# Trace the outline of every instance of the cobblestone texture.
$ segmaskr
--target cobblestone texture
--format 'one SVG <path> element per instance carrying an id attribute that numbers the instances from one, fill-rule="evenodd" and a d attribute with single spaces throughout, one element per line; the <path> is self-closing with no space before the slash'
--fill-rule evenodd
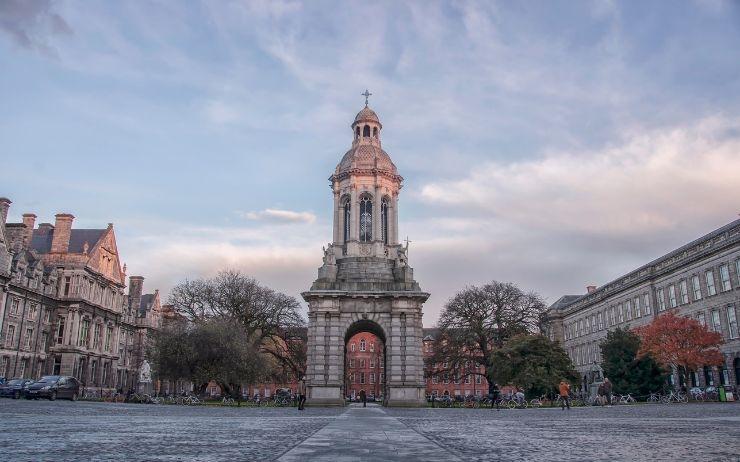
<path id="1" fill-rule="evenodd" d="M 565 411 L 556 408 L 519 410 L 461 409 L 386 409 L 387 414 L 395 417 L 419 433 L 457 454 L 464 460 L 479 461 L 574 461 L 691 460 L 740 461 L 740 404 L 690 404 L 686 405 L 643 405 L 577 408 Z"/>
<path id="2" fill-rule="evenodd" d="M 382 455 L 382 460 L 409 460 L 449 451 L 450 459 L 485 461 L 560 461 L 687 460 L 740 461 L 740 404 L 664 405 L 617 406 L 609 408 L 578 408 L 563 412 L 558 409 L 505 410 L 471 409 L 375 409 L 368 413 L 340 408 L 308 408 L 300 414 L 295 408 L 236 408 L 32 401 L 1 399 L 0 404 L 0 454 L 3 460 L 22 461 L 100 461 L 105 460 L 210 461 L 217 460 L 240 461 L 290 459 L 291 455 L 312 457 L 306 450 L 328 444 L 337 448 L 336 455 L 321 450 L 323 460 L 373 460 Z M 355 451 L 360 457 L 341 449 L 331 441 L 335 434 L 358 432 L 367 425 L 373 425 L 380 438 L 356 438 L 357 445 L 376 445 L 380 442 L 393 447 L 391 451 Z"/>
<path id="3" fill-rule="evenodd" d="M 0 403 L 0 420 L 2 424 L 0 435 L 0 454 L 11 455 L 3 460 L 23 461 L 152 461 L 212 461 L 217 460 L 242 461 L 273 460 L 314 433 L 344 411 L 340 408 L 308 408 L 300 413 L 294 408 L 235 408 L 74 402 L 62 401 L 31 401 L 2 399 Z"/>

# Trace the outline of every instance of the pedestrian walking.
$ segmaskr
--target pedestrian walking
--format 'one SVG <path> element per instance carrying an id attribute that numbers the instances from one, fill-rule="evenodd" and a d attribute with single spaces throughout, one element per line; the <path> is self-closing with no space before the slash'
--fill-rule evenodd
<path id="1" fill-rule="evenodd" d="M 598 386 L 597 393 L 597 401 L 598 405 L 604 406 L 605 404 L 605 397 L 604 386 L 603 382 Z"/>
<path id="2" fill-rule="evenodd" d="M 305 376 L 301 376 L 301 377 L 298 383 L 298 394 L 299 398 L 298 403 L 298 410 L 300 411 L 304 410 L 305 406 L 306 396 L 306 391 Z"/>
<path id="3" fill-rule="evenodd" d="M 570 401 L 569 394 L 571 386 L 564 378 L 559 385 L 559 394 L 561 398 L 561 402 L 562 410 L 565 410 L 566 406 L 570 410 Z"/>
<path id="4" fill-rule="evenodd" d="M 500 411 L 500 391 L 498 387 L 495 382 L 491 382 L 491 384 L 489 387 L 489 398 L 491 401 L 491 408 L 492 410 L 495 402 L 496 409 Z"/>
<path id="5" fill-rule="evenodd" d="M 367 400 L 367 396 L 365 390 L 363 389 L 364 390 L 360 390 L 360 397 L 363 404 L 363 407 L 366 407 Z"/>
<path id="6" fill-rule="evenodd" d="M 612 404 L 612 384 L 609 380 L 608 378 L 605 378 L 603 383 L 604 393 L 608 405 L 611 406 Z"/>

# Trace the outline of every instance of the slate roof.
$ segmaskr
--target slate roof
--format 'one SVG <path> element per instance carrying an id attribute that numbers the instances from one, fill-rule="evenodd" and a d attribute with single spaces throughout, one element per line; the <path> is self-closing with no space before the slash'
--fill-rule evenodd
<path id="1" fill-rule="evenodd" d="M 84 245 L 87 241 L 90 251 L 102 237 L 107 230 L 105 229 L 72 229 L 70 237 L 69 248 L 69 253 L 83 253 Z M 38 253 L 50 253 L 53 238 L 54 228 L 52 227 L 41 226 L 33 231 L 30 247 Z"/>

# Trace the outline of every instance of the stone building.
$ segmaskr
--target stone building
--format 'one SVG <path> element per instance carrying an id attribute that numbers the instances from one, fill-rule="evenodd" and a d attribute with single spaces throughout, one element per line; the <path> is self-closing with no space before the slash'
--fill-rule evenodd
<path id="1" fill-rule="evenodd" d="M 376 113 L 365 105 L 351 124 L 353 137 L 352 144 L 329 179 L 333 195 L 333 238 L 324 251 L 323 263 L 310 290 L 301 294 L 309 306 L 307 382 L 309 404 L 343 404 L 345 395 L 344 364 L 347 341 L 358 332 L 370 332 L 378 336 L 385 346 L 386 371 L 383 396 L 387 405 L 421 405 L 424 401 L 422 342 L 422 305 L 430 295 L 421 290 L 408 263 L 406 249 L 398 241 L 399 194 L 403 178 L 399 174 L 389 155 L 382 149 L 381 134 L 383 127 Z"/>
<path id="2" fill-rule="evenodd" d="M 125 267 L 121 267 L 112 223 L 102 229 L 73 229 L 74 215 L 57 213 L 55 224 L 42 223 L 35 227 L 36 214 L 24 214 L 22 223 L 6 223 L 10 200 L 0 198 L 0 288 L 0 376 L 37 378 L 45 374 L 75 375 L 86 387 L 105 389 L 134 387 L 138 381 L 137 372 L 144 358 L 146 338 L 150 330 L 159 327 L 159 293 L 142 295 L 143 277 L 132 276 L 129 294 L 125 294 Z"/>
<path id="3" fill-rule="evenodd" d="M 673 310 L 677 314 L 694 318 L 721 334 L 724 340 L 721 350 L 725 357 L 725 364 L 719 367 L 705 367 L 689 375 L 690 386 L 725 385 L 740 385 L 740 339 L 738 331 L 738 309 L 740 305 L 740 220 L 736 220 L 600 287 L 588 286 L 586 295 L 564 295 L 548 309 L 548 333 L 551 339 L 559 341 L 570 356 L 575 366 L 585 377 L 594 363 L 601 363 L 600 341 L 604 340 L 608 331 L 617 327 L 633 328 L 649 323 L 660 313 Z M 677 376 L 675 372 L 672 381 L 677 385 Z"/>

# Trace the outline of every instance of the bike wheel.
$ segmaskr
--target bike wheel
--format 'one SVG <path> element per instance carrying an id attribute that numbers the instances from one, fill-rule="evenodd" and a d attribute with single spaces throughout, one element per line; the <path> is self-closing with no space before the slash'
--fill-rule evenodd
<path id="1" fill-rule="evenodd" d="M 515 409 L 517 405 L 517 404 L 515 401 L 511 400 L 506 403 L 506 406 L 510 409 Z"/>

